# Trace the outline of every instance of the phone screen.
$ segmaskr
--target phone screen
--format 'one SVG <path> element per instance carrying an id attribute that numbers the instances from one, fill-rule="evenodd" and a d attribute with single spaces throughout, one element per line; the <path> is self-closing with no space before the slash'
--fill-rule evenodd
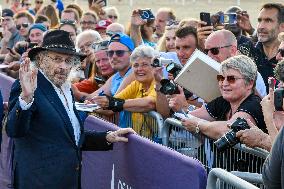
<path id="1" fill-rule="evenodd" d="M 205 22 L 208 23 L 204 26 L 211 26 L 211 22 L 210 13 L 205 12 L 201 12 L 200 15 L 200 20 Z"/>
<path id="2" fill-rule="evenodd" d="M 154 20 L 155 18 L 151 10 L 152 9 L 142 9 L 139 11 L 140 17 L 144 20 Z"/>

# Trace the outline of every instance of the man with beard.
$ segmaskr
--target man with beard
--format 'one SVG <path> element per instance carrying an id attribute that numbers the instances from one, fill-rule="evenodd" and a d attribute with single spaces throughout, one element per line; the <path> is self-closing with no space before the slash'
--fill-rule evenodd
<path id="1" fill-rule="evenodd" d="M 246 43 L 239 46 L 238 48 L 241 53 L 250 57 L 253 58 L 257 65 L 258 69 L 264 80 L 266 87 L 267 93 L 269 88 L 268 83 L 268 77 L 273 77 L 273 69 L 277 63 L 276 57 L 278 49 L 280 43 L 277 38 L 280 32 L 284 31 L 284 7 L 282 4 L 274 3 L 268 3 L 263 5 L 259 14 L 258 19 L 257 32 L 258 42 L 255 47 L 250 43 Z"/>
<path id="2" fill-rule="evenodd" d="M 21 65 L 20 72 L 20 79 L 13 84 L 10 96 L 8 121 L 6 129 L 8 136 L 14 138 L 14 153 L 13 160 L 14 180 L 13 184 L 15 189 L 36 188 L 43 188 L 56 189 L 61 188 L 76 189 L 81 188 L 80 184 L 81 162 L 81 150 L 107 150 L 112 149 L 111 143 L 120 141 L 127 142 L 127 138 L 119 136 L 134 131 L 131 129 L 123 129 L 112 132 L 106 132 L 84 131 L 83 124 L 73 103 L 73 96 L 71 90 L 71 85 L 67 79 L 72 67 L 80 62 L 85 56 L 76 52 L 74 44 L 70 38 L 69 33 L 61 30 L 55 30 L 46 34 L 43 41 L 42 47 L 36 47 L 29 51 L 28 56 Z M 32 61 L 36 68 L 32 68 L 31 61 Z"/>

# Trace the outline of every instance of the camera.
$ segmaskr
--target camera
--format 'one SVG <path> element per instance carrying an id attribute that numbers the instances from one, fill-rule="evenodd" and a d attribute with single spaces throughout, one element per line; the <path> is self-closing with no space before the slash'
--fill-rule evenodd
<path id="1" fill-rule="evenodd" d="M 248 129 L 250 128 L 246 120 L 243 118 L 238 117 L 231 126 L 231 130 L 230 130 L 226 133 L 220 138 L 216 141 L 214 143 L 216 146 L 221 152 L 227 149 L 232 147 L 241 141 L 236 137 L 236 133 L 239 131 L 243 130 Z"/>
<path id="2" fill-rule="evenodd" d="M 166 71 L 169 73 L 173 74 L 174 79 L 179 73 L 182 69 L 183 68 L 182 65 L 178 64 L 174 62 L 169 63 L 166 67 Z"/>
<path id="3" fill-rule="evenodd" d="M 283 102 L 284 92 L 284 88 L 277 88 L 276 90 L 275 88 L 274 95 L 274 102 L 275 110 L 278 111 L 283 111 L 283 106 L 282 108 Z"/>
<path id="4" fill-rule="evenodd" d="M 151 66 L 156 67 L 161 67 L 169 64 L 173 62 L 173 60 L 171 59 L 167 59 L 161 57 L 153 59 Z"/>
<path id="5" fill-rule="evenodd" d="M 152 9 L 142 9 L 140 10 L 139 11 L 139 12 L 141 19 L 146 20 L 154 20 L 155 18 L 151 10 Z"/>
<path id="6" fill-rule="evenodd" d="M 221 14 L 220 17 L 220 22 L 224 24 L 225 25 L 233 25 L 237 24 L 237 14 L 235 13 L 228 13 L 224 14 Z"/>

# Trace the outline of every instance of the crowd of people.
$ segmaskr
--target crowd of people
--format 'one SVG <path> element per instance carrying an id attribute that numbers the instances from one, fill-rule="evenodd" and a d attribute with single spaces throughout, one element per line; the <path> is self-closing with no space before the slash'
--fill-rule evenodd
<path id="1" fill-rule="evenodd" d="M 248 13 L 236 5 L 220 12 L 211 14 L 211 25 L 197 18 L 177 18 L 172 8 L 161 8 L 155 13 L 145 9 L 134 9 L 126 27 L 119 22 L 119 11 L 114 7 L 105 6 L 104 1 L 88 1 L 89 10 L 83 10 L 75 3 L 64 6 L 60 0 L 47 2 L 37 0 L 33 3 L 29 0 L 12 0 L 9 8 L 2 9 L 1 26 L 0 59 L 1 65 L 8 65 L 0 72 L 17 79 L 12 88 L 8 106 L 3 100 L 0 92 L 0 121 L 6 111 L 8 118 L 4 125 L 9 137 L 15 138 L 15 188 L 28 188 L 32 183 L 39 187 L 46 186 L 50 188 L 75 188 L 80 185 L 77 173 L 68 170 L 68 166 L 80 163 L 80 150 L 107 150 L 113 148 L 110 143 L 128 140 L 120 135 L 136 132 L 141 135 L 151 136 L 151 127 L 142 125 L 143 112 L 156 111 L 165 119 L 173 116 L 177 111 L 186 115 L 180 120 L 184 128 L 192 133 L 204 135 L 212 139 L 217 140 L 229 131 L 232 124 L 239 118 L 245 119 L 249 127 L 236 133 L 241 143 L 252 148 L 258 147 L 271 152 L 264 166 L 263 179 L 268 188 L 284 188 L 283 165 L 284 154 L 281 145 L 283 140 L 284 108 L 284 91 L 280 97 L 280 108 L 274 105 L 279 98 L 274 98 L 274 88 L 284 88 L 284 5 L 279 3 L 268 3 L 263 5 L 259 11 L 256 28 L 253 28 Z M 222 65 L 216 78 L 221 96 L 209 102 L 196 95 L 193 91 L 184 90 L 180 85 L 174 93 L 164 93 L 163 83 L 166 79 L 172 82 L 177 75 L 166 69 L 167 64 L 155 65 L 153 60 L 169 60 L 182 68 L 197 48 Z M 118 126 L 127 129 L 130 119 L 134 130 L 122 129 L 115 132 L 94 133 L 83 130 L 82 125 L 86 116 L 84 112 L 78 113 L 73 104 L 73 100 L 79 102 L 97 104 L 100 108 L 95 113 L 107 116 L 119 115 Z M 235 15 L 236 20 L 232 23 L 222 23 L 220 17 L 227 14 Z M 44 167 L 45 162 L 34 164 L 41 156 L 51 157 L 49 170 Z M 53 176 L 47 175 L 42 170 L 57 172 Z M 29 179 L 36 178 L 42 173 L 41 179 L 38 183 Z M 56 151 L 57 158 L 53 158 L 52 151 Z M 62 169 L 55 171 L 59 162 Z M 69 172 L 64 178 L 57 176 Z M 40 152 L 46 149 L 46 155 Z M 150 18 L 144 16 L 145 11 Z M 34 168 L 42 168 L 35 172 Z M 62 126 L 68 127 L 67 132 Z M 63 151 L 60 146 L 66 146 Z M 63 159 L 69 159 L 61 164 Z M 26 166 L 28 161 L 32 166 Z M 73 145 L 77 147 L 72 151 Z M 54 185 L 49 185 L 52 180 Z"/>

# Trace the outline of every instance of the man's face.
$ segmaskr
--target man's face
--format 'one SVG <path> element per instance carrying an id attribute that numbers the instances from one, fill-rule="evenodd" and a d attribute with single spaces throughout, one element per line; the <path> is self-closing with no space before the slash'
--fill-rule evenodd
<path id="1" fill-rule="evenodd" d="M 72 67 L 74 59 L 74 56 L 70 55 L 63 54 L 50 51 L 49 51 L 41 53 L 38 62 L 39 60 L 39 67 L 47 77 L 55 86 L 60 87 L 65 83 L 68 77 Z"/>
<path id="2" fill-rule="evenodd" d="M 1 24 L 4 29 L 5 27 L 9 30 L 13 29 L 15 26 L 15 24 L 13 18 L 8 16 L 4 16 L 6 17 L 3 17 L 2 22 Z"/>
<path id="3" fill-rule="evenodd" d="M 29 36 L 30 42 L 35 43 L 37 43 L 38 45 L 42 45 L 41 44 L 43 41 L 43 36 L 44 32 L 42 30 L 38 29 L 32 29 L 30 32 Z"/>
<path id="4" fill-rule="evenodd" d="M 83 31 L 89 29 L 95 30 L 95 26 L 97 22 L 96 21 L 93 16 L 89 15 L 83 15 L 83 16 L 80 23 L 82 30 Z"/>
<path id="5" fill-rule="evenodd" d="M 168 13 L 166 12 L 158 12 L 155 19 L 155 25 L 156 29 L 155 33 L 159 36 L 162 36 L 164 32 L 166 24 L 167 24 L 168 18 Z"/>
<path id="6" fill-rule="evenodd" d="M 18 18 L 15 22 L 16 24 L 16 28 L 18 29 L 20 35 L 24 37 L 27 37 L 28 36 L 28 32 L 31 25 L 27 17 L 22 17 Z"/>
<path id="7" fill-rule="evenodd" d="M 78 46 L 81 52 L 88 56 L 92 55 L 94 52 L 93 48 L 92 47 L 93 42 L 94 44 L 94 39 L 93 39 L 88 36 L 84 36 L 84 38 L 83 36 L 78 44 Z"/>
<path id="8" fill-rule="evenodd" d="M 61 30 L 63 30 L 69 33 L 71 38 L 75 44 L 76 36 L 76 32 L 74 28 L 74 27 L 71 26 L 66 24 L 66 25 L 61 26 L 60 29 Z"/>
<path id="9" fill-rule="evenodd" d="M 108 54 L 112 68 L 116 71 L 125 71 L 130 65 L 130 53 L 128 48 L 124 45 L 118 42 L 113 42 L 109 45 L 108 50 Z M 121 53 L 123 54 L 119 54 L 119 51 L 123 52 Z"/>
<path id="10" fill-rule="evenodd" d="M 62 20 L 69 20 L 76 21 L 75 16 L 76 15 L 72 12 L 62 12 L 61 19 Z"/>
<path id="11" fill-rule="evenodd" d="M 272 9 L 262 9 L 259 14 L 258 19 L 257 31 L 258 41 L 264 43 L 270 43 L 275 41 L 276 39 L 277 41 L 277 37 L 280 32 L 280 30 L 282 30 L 278 21 L 277 14 L 278 16 L 278 10 L 274 8 L 270 8 Z"/>
<path id="12" fill-rule="evenodd" d="M 205 42 L 205 49 L 208 50 L 208 56 L 220 63 L 225 60 L 232 56 L 237 55 L 232 53 L 234 52 L 231 49 L 232 46 L 230 46 L 227 43 L 226 39 L 224 39 L 222 35 L 211 35 L 213 36 L 209 36 Z M 213 52 L 217 50 L 218 53 L 215 52 Z M 217 48 L 215 49 L 214 51 L 214 48 Z M 229 47 L 224 47 L 227 46 Z M 220 48 L 221 47 L 223 48 Z"/>
<path id="13" fill-rule="evenodd" d="M 23 9 L 28 10 L 31 8 L 31 1 L 29 0 L 24 0 L 22 4 L 23 8 Z"/>
<path id="14" fill-rule="evenodd" d="M 284 59 L 284 55 L 283 57 L 284 53 L 284 41 L 282 42 L 281 42 L 278 48 L 278 52 L 276 56 L 276 60 L 279 62 Z"/>
<path id="15" fill-rule="evenodd" d="M 196 48 L 197 44 L 196 43 L 195 37 L 192 35 L 188 35 L 188 36 L 181 38 L 176 37 L 175 44 L 176 52 L 179 59 L 183 66 L 184 65 L 185 65 L 188 60 Z"/>
<path id="16" fill-rule="evenodd" d="M 114 71 L 110 64 L 109 58 L 108 58 L 106 50 L 100 50 L 95 53 L 95 61 L 96 65 L 101 73 L 103 77 L 104 76 L 111 76 L 114 72 Z"/>

